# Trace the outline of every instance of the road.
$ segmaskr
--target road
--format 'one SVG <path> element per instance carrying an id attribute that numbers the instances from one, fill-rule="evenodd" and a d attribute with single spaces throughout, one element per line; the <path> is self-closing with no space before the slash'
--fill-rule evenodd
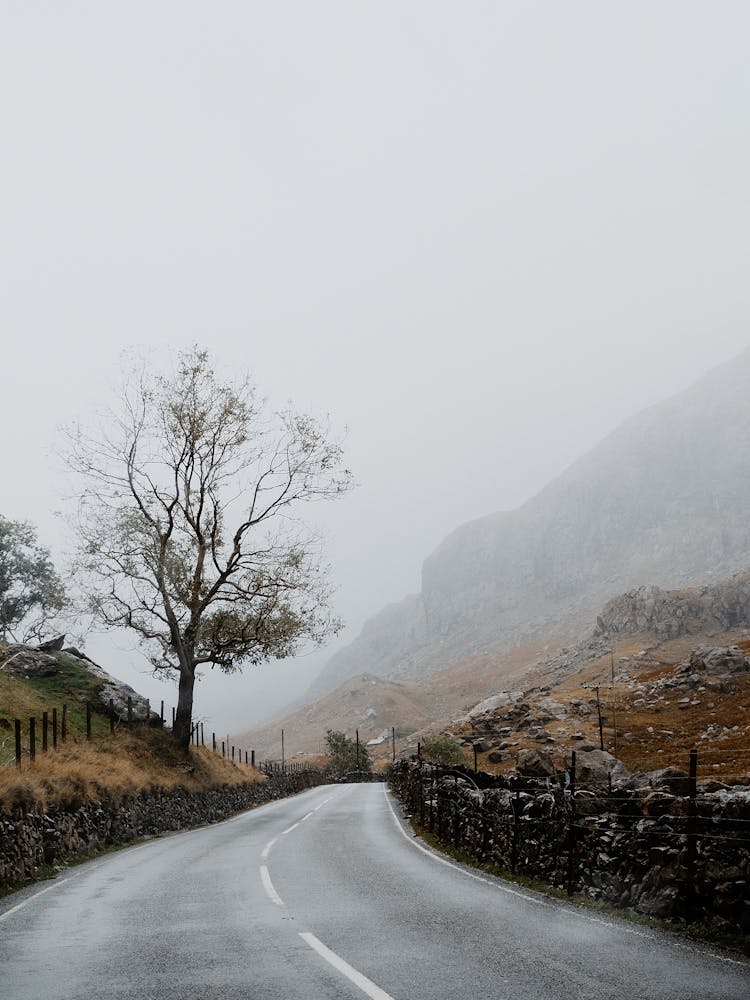
<path id="1" fill-rule="evenodd" d="M 456 865 L 426 849 L 397 818 L 398 809 L 380 784 L 324 786 L 243 814 L 221 824 L 163 838 L 99 858 L 0 901 L 0 993 L 9 1000 L 272 1000 L 362 999 L 381 1000 L 547 1000 L 662 1000 L 746 1000 L 750 995 L 750 965 L 671 936 L 599 916 Z"/>

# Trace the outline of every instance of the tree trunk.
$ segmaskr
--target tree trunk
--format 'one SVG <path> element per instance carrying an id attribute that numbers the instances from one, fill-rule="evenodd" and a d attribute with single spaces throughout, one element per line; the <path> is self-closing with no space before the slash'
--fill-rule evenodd
<path id="1" fill-rule="evenodd" d="M 187 752 L 190 743 L 192 720 L 193 693 L 195 677 L 194 670 L 181 667 L 180 671 L 178 692 L 178 703 L 173 730 L 173 737 L 180 748 Z"/>

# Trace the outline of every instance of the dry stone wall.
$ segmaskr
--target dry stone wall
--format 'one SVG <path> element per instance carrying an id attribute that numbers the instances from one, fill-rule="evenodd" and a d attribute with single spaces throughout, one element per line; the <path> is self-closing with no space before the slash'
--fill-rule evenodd
<path id="1" fill-rule="evenodd" d="M 533 877 L 555 887 L 668 920 L 704 923 L 733 934 L 750 934 L 750 787 L 702 789 L 693 799 L 674 793 L 675 785 L 667 772 L 663 786 L 640 788 L 615 787 L 613 791 L 565 787 L 556 779 L 498 781 L 499 788 L 475 788 L 473 779 L 425 764 L 403 762 L 392 768 L 391 784 L 413 818 L 440 840 L 504 870 Z"/>
<path id="2" fill-rule="evenodd" d="M 126 799 L 116 805 L 105 801 L 87 803 L 76 809 L 60 809 L 42 813 L 17 810 L 9 815 L 0 815 L 0 889 L 16 886 L 38 874 L 43 867 L 57 865 L 110 846 L 126 844 L 138 838 L 194 827 L 221 820 L 257 805 L 290 795 L 327 780 L 322 773 L 309 771 L 271 775 L 265 783 L 218 788 L 200 793 L 191 793 L 183 789 L 143 793 Z"/>

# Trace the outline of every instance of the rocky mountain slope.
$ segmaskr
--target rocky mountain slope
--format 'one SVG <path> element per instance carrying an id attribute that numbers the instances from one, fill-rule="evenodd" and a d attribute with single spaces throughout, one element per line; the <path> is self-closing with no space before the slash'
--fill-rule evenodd
<path id="1" fill-rule="evenodd" d="M 750 564 L 750 350 L 705 376 L 688 390 L 633 417 L 518 510 L 497 513 L 459 527 L 424 561 L 421 592 L 385 609 L 367 623 L 355 641 L 333 657 L 309 691 L 310 699 L 363 672 L 400 679 L 420 676 L 484 649 L 507 649 L 562 622 L 583 626 L 609 597 L 645 584 L 671 588 L 719 579 Z"/>

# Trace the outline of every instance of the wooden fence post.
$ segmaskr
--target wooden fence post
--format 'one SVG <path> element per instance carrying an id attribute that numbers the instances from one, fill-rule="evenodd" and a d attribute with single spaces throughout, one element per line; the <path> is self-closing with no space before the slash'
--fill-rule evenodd
<path id="1" fill-rule="evenodd" d="M 255 766 L 255 750 L 251 750 L 251 764 L 254 768 Z"/>
<path id="2" fill-rule="evenodd" d="M 686 910 L 685 917 L 688 924 L 694 922 L 696 906 L 696 889 L 695 885 L 696 875 L 697 833 L 697 805 L 696 801 L 697 787 L 697 763 L 698 753 L 697 749 L 691 749 L 689 760 L 689 770 L 687 828 L 686 875 Z"/>
<path id="3" fill-rule="evenodd" d="M 575 875 L 576 835 L 576 751 L 571 751 L 570 781 L 570 805 L 568 839 L 567 891 L 568 895 L 572 895 Z"/>

